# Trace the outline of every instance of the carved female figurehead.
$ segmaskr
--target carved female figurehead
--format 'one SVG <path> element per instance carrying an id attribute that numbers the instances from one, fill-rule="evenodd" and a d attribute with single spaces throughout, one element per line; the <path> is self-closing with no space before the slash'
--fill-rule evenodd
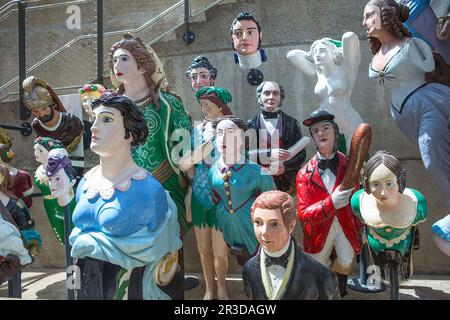
<path id="1" fill-rule="evenodd" d="M 52 193 L 57 199 L 59 205 L 62 206 L 68 205 L 72 200 L 74 196 L 73 186 L 76 184 L 76 172 L 71 166 L 71 162 L 67 155 L 67 151 L 64 149 L 53 149 L 48 154 L 48 159 L 46 165 L 46 174 L 49 179 L 49 186 Z"/>
<path id="2" fill-rule="evenodd" d="M 194 92 L 197 92 L 201 88 L 207 86 L 213 86 L 217 75 L 217 69 L 209 62 L 208 58 L 202 56 L 198 56 L 192 60 L 191 64 L 186 71 L 186 76 L 191 82 L 191 87 Z"/>
<path id="3" fill-rule="evenodd" d="M 411 34 L 403 24 L 403 22 L 406 22 L 409 16 L 409 9 L 404 5 L 393 0 L 371 0 L 366 4 L 363 15 L 363 24 L 366 28 L 372 54 L 375 55 L 380 50 L 382 43 L 380 42 L 380 38 L 392 41 L 400 41 L 411 36 Z"/>
<path id="4" fill-rule="evenodd" d="M 83 109 L 86 113 L 91 121 L 92 117 L 92 108 L 91 104 L 93 100 L 98 99 L 105 91 L 105 87 L 99 84 L 86 84 L 81 88 L 79 89 L 79 93 Z"/>
<path id="5" fill-rule="evenodd" d="M 146 101 L 151 98 L 157 110 L 159 108 L 158 97 L 158 90 L 171 93 L 178 97 L 178 96 L 170 87 L 167 80 L 161 61 L 152 48 L 144 44 L 142 40 L 138 37 L 134 38 L 131 34 L 125 33 L 121 41 L 117 42 L 111 47 L 109 55 L 109 62 L 112 82 L 118 87 L 117 93 L 121 95 L 125 95 L 131 98 L 138 104 L 142 101 Z"/>
<path id="6" fill-rule="evenodd" d="M 309 55 L 319 69 L 325 67 L 332 67 L 335 65 L 340 65 L 342 61 L 343 57 L 342 52 L 341 42 L 328 38 L 323 38 L 313 42 L 312 46 L 311 44 Z"/>
<path id="7" fill-rule="evenodd" d="M 244 138 L 247 127 L 244 121 L 232 115 L 229 115 L 216 119 L 213 124 L 213 129 L 215 130 L 217 149 L 222 158 L 225 165 L 230 166 L 242 161 L 239 163 L 244 163 L 245 155 L 245 142 Z"/>
<path id="8" fill-rule="evenodd" d="M 47 137 L 39 137 L 34 140 L 34 154 L 36 161 L 41 163 L 45 165 L 47 161 L 48 155 L 51 150 L 59 148 L 64 148 L 64 147 L 60 141 L 58 140 Z"/>
<path id="9" fill-rule="evenodd" d="M 232 97 L 230 93 L 227 89 L 219 87 L 206 86 L 201 88 L 196 92 L 196 96 L 197 100 L 201 106 L 204 117 L 207 121 L 213 121 L 218 118 L 227 115 L 233 114 L 227 104 L 232 101 Z"/>
<path id="10" fill-rule="evenodd" d="M 398 226 L 402 226 L 406 225 L 413 220 L 416 214 L 417 201 L 413 200 L 416 198 L 410 189 L 405 188 L 406 182 L 406 174 L 400 162 L 392 155 L 385 151 L 378 151 L 367 163 L 364 169 L 364 190 L 368 196 L 364 196 L 361 203 L 361 212 L 367 222 L 372 225 L 379 225 L 386 224 Z"/>

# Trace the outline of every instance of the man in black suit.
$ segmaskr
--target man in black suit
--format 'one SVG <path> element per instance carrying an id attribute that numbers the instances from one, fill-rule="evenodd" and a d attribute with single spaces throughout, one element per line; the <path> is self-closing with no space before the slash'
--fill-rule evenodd
<path id="1" fill-rule="evenodd" d="M 339 290 L 335 276 L 326 267 L 303 252 L 292 235 L 296 222 L 296 214 L 293 200 L 287 193 L 275 190 L 262 193 L 255 201 L 251 209 L 252 220 L 257 240 L 260 244 L 260 248 L 257 254 L 245 263 L 243 270 L 243 278 L 246 295 L 255 300 L 323 300 L 340 299 Z"/>
<path id="2" fill-rule="evenodd" d="M 260 108 L 260 112 L 252 119 L 247 122 L 248 129 L 256 129 L 256 146 L 257 150 L 250 152 L 251 156 L 255 157 L 257 162 L 266 168 L 270 167 L 277 189 L 291 194 L 295 194 L 295 182 L 296 174 L 306 159 L 306 153 L 304 149 L 300 151 L 288 150 L 302 138 L 301 128 L 297 120 L 281 111 L 282 102 L 285 97 L 285 92 L 283 87 L 277 83 L 272 81 L 265 81 L 259 85 L 256 90 L 256 94 Z"/>

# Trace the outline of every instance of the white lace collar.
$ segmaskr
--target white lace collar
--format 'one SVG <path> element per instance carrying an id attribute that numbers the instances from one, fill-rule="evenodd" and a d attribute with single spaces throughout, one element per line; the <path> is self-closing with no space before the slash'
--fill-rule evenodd
<path id="1" fill-rule="evenodd" d="M 150 173 L 144 169 L 139 167 L 127 177 L 115 184 L 108 180 L 99 181 L 95 179 L 91 179 L 100 166 L 98 164 L 97 166 L 88 171 L 84 176 L 85 180 L 86 180 L 82 187 L 82 191 L 86 194 L 86 197 L 90 200 L 96 198 L 99 194 L 103 200 L 107 200 L 111 199 L 114 195 L 116 189 L 123 192 L 128 190 L 131 186 L 131 180 L 142 180 L 146 178 Z"/>

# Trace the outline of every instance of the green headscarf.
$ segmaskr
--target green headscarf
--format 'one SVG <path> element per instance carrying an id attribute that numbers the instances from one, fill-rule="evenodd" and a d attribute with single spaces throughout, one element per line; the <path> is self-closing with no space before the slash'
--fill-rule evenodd
<path id="1" fill-rule="evenodd" d="M 208 86 L 200 88 L 196 93 L 196 97 L 198 102 L 204 95 L 214 94 L 226 105 L 230 102 L 232 101 L 232 97 L 230 93 L 227 89 L 219 87 L 209 86 Z"/>

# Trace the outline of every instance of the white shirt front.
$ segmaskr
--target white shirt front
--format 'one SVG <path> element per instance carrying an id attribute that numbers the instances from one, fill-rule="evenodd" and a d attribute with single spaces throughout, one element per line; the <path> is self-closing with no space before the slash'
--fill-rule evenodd
<path id="1" fill-rule="evenodd" d="M 281 285 L 286 269 L 279 265 L 270 265 L 267 269 L 270 279 L 270 283 L 272 287 L 273 292 L 276 292 Z M 263 249 L 265 254 L 269 257 L 272 257 L 277 258 L 283 255 L 289 248 L 291 241 L 288 241 L 286 245 L 283 248 L 283 249 L 277 252 L 269 252 Z"/>
<path id="2" fill-rule="evenodd" d="M 322 172 L 321 178 L 329 194 L 330 194 L 333 192 L 333 188 L 335 184 L 336 180 L 336 176 L 334 174 L 331 170 L 327 168 L 323 173 Z M 326 159 L 319 153 L 317 153 L 318 160 L 319 159 Z M 334 153 L 331 158 L 334 157 Z"/>
<path id="3" fill-rule="evenodd" d="M 262 118 L 267 129 L 270 135 L 274 135 L 273 134 L 277 126 L 278 122 L 278 118 L 263 119 L 265 118 L 263 116 Z"/>

